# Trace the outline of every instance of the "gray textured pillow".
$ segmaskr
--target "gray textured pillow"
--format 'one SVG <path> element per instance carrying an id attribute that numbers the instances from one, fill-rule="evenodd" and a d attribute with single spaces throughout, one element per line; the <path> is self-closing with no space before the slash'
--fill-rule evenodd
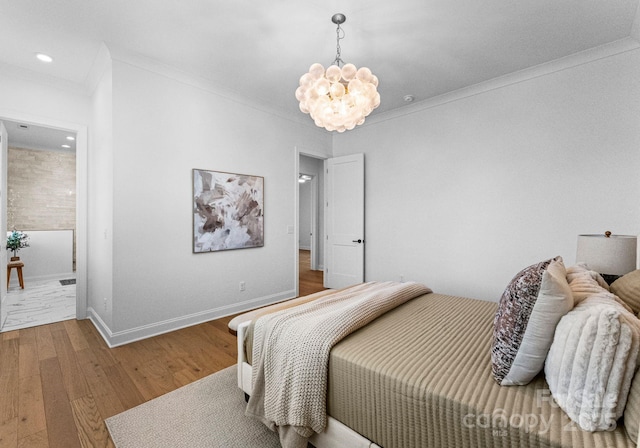
<path id="1" fill-rule="evenodd" d="M 549 349 L 552 343 L 555 328 L 560 319 L 573 307 L 573 297 L 566 279 L 566 271 L 561 257 L 554 258 L 529 266 L 518 273 L 509 284 L 502 295 L 494 321 L 494 331 L 491 351 L 493 376 L 498 383 L 503 386 L 528 384 L 542 369 Z"/>

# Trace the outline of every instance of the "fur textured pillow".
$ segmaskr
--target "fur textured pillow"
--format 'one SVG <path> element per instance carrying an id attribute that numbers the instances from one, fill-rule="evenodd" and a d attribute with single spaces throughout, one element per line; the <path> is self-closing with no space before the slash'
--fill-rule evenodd
<path id="1" fill-rule="evenodd" d="M 572 292 L 575 306 L 588 297 L 596 294 L 600 294 L 618 302 L 630 312 L 635 313 L 631 307 L 612 292 L 609 291 L 609 286 L 599 273 L 588 269 L 583 263 L 567 268 L 567 279 Z M 640 285 L 638 285 L 639 292 L 640 294 Z"/>
<path id="2" fill-rule="evenodd" d="M 561 317 L 567 313 L 573 306 L 572 294 L 566 279 L 566 272 L 561 256 L 528 267 L 518 273 L 509 284 L 502 295 L 494 321 L 494 331 L 491 351 L 493 376 L 498 383 L 503 386 L 528 384 L 543 368 L 544 362 L 553 339 L 554 330 Z"/>
<path id="3" fill-rule="evenodd" d="M 561 408 L 585 431 L 610 430 L 616 428 L 616 420 L 623 415 L 632 379 L 636 368 L 640 346 L 640 321 L 618 301 L 612 299 L 612 294 L 603 289 L 600 293 L 590 295 L 560 320 L 544 367 L 546 379 L 553 397 Z"/>
<path id="4" fill-rule="evenodd" d="M 640 430 L 640 375 L 636 374 L 632 381 L 623 415 L 624 417 L 624 425 L 627 435 L 633 443 L 637 443 Z"/>
<path id="5" fill-rule="evenodd" d="M 609 288 L 606 282 L 599 273 L 588 269 L 583 263 L 567 268 L 567 281 L 568 281 L 572 291 L 574 300 L 574 306 L 591 295 L 599 293 L 604 289 L 608 291 Z"/>

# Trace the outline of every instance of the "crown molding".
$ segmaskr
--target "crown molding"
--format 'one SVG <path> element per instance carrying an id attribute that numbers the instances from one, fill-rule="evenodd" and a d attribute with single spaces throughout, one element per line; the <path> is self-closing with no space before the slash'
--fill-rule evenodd
<path id="1" fill-rule="evenodd" d="M 108 48 L 104 42 L 102 42 L 85 80 L 84 84 L 87 92 L 91 95 L 95 91 L 105 71 L 109 69 L 111 65 L 111 55 Z"/>
<path id="2" fill-rule="evenodd" d="M 252 100 L 234 90 L 220 87 L 221 83 L 211 79 L 205 78 L 158 61 L 152 58 L 106 43 L 107 48 L 110 54 L 112 59 L 165 77 L 186 85 L 200 89 L 253 109 L 290 121 L 313 128 L 317 128 L 307 117 L 299 116 L 277 107 L 271 107 L 262 102 Z"/>
<path id="3" fill-rule="evenodd" d="M 640 42 L 640 2 L 637 8 L 633 23 L 631 28 L 630 37 L 638 42 Z"/>
<path id="4" fill-rule="evenodd" d="M 8 77 L 20 79 L 76 94 L 88 96 L 87 90 L 83 84 L 71 81 L 50 75 L 43 74 L 32 70 L 26 69 L 21 67 L 0 62 L 0 75 L 7 75 Z"/>
<path id="5" fill-rule="evenodd" d="M 640 41 L 629 37 L 583 51 L 561 58 L 499 77 L 450 92 L 397 109 L 382 113 L 369 118 L 361 126 L 363 127 L 390 120 L 422 111 L 448 103 L 512 85 L 596 61 L 640 48 Z"/>

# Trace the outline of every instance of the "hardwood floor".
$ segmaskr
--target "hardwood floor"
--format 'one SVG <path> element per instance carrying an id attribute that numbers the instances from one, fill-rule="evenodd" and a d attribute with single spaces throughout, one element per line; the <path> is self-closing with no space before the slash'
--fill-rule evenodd
<path id="1" fill-rule="evenodd" d="M 216 320 L 115 348 L 110 350 L 89 320 L 69 320 L 0 334 L 0 448 L 47 448 L 114 447 L 103 420 L 236 363 L 236 338 L 228 332 L 227 325 L 232 316 Z M 300 292 L 306 294 L 323 289 L 321 277 L 318 284 L 318 272 L 301 269 Z"/>
<path id="2" fill-rule="evenodd" d="M 312 271 L 310 268 L 310 251 L 306 250 L 299 250 L 299 295 L 303 296 L 326 289 L 323 286 L 323 271 Z"/>

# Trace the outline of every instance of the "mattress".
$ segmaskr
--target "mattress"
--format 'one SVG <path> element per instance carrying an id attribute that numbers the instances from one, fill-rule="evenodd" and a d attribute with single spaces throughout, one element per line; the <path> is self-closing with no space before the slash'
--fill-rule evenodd
<path id="1" fill-rule="evenodd" d="M 539 374 L 528 386 L 500 387 L 491 375 L 490 347 L 496 303 L 437 294 L 426 294 L 387 313 L 341 341 L 332 349 L 329 363 L 328 414 L 384 448 L 433 447 L 634 447 L 621 425 L 614 431 L 590 433 L 583 431 L 554 403 L 543 375 Z"/>

